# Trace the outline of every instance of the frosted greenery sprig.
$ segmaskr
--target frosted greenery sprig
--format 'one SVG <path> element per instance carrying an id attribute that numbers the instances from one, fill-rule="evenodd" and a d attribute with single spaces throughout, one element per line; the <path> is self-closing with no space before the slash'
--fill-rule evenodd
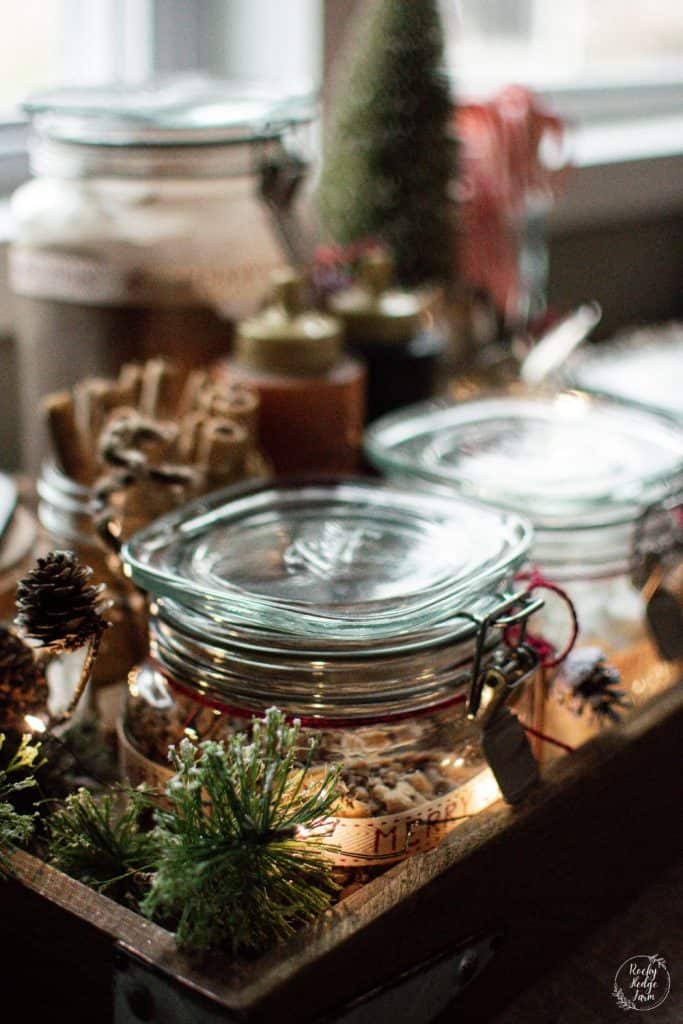
<path id="1" fill-rule="evenodd" d="M 10 801 L 14 794 L 36 785 L 33 770 L 38 766 L 39 746 L 31 742 L 31 736 L 24 735 L 5 768 L 0 770 L 0 877 L 5 878 L 12 873 L 10 857 L 14 851 L 27 843 L 33 832 L 36 814 L 32 813 L 18 813 Z M 0 732 L 0 748 L 4 745 L 5 735 Z"/>
<path id="2" fill-rule="evenodd" d="M 271 707 L 262 721 L 254 721 L 251 738 L 238 733 L 226 743 L 204 742 L 198 746 L 185 739 L 169 756 L 176 773 L 166 788 L 168 807 L 157 809 L 155 834 L 160 848 L 159 867 L 140 909 L 147 915 L 175 927 L 178 946 L 193 954 L 222 951 L 233 954 L 262 952 L 326 910 L 336 890 L 321 839 L 309 834 L 330 812 L 337 798 L 338 770 L 311 771 L 313 747 L 302 744 L 298 722 L 288 726 L 282 713 Z"/>
<path id="3" fill-rule="evenodd" d="M 54 866 L 109 897 L 135 908 L 149 884 L 149 876 L 157 867 L 159 852 L 155 833 L 141 827 L 141 822 L 150 807 L 150 794 L 142 789 L 118 790 L 98 797 L 83 788 L 67 797 L 50 817 L 48 825 L 49 858 Z"/>

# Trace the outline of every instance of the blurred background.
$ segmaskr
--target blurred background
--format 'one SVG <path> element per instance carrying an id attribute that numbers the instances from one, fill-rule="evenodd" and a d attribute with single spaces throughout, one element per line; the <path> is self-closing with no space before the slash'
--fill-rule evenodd
<path id="1" fill-rule="evenodd" d="M 448 69 L 459 104 L 476 108 L 512 82 L 533 90 L 534 102 L 564 121 L 562 163 L 572 163 L 552 203 L 543 205 L 542 216 L 545 304 L 562 311 L 588 298 L 598 298 L 604 310 L 598 336 L 609 336 L 623 326 L 672 319 L 682 313 L 683 215 L 683 8 L 678 0 L 652 0 L 648 5 L 625 5 L 614 0 L 442 0 Z M 244 81 L 265 77 L 286 95 L 304 84 L 323 91 L 322 119 L 314 130 L 311 181 L 315 183 L 326 114 L 334 102 L 335 86 L 347 65 L 355 28 L 370 0 L 106 0 L 5 0 L 0 50 L 0 450 L 5 467 L 16 463 L 18 448 L 12 306 L 7 292 L 6 251 L 15 231 L 7 197 L 29 177 L 26 122 L 17 105 L 28 93 L 58 85 L 136 84 L 158 74 L 203 72 Z"/>

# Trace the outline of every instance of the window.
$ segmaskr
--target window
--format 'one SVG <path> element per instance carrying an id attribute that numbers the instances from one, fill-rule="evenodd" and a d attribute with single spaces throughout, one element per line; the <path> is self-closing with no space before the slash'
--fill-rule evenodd
<path id="1" fill-rule="evenodd" d="M 683 108 L 683 4 L 678 0 L 652 0 L 646 5 L 626 5 L 620 0 L 489 0 L 441 0 L 447 29 L 449 62 L 462 94 L 487 92 L 513 80 L 548 94 L 559 111 L 586 121 L 681 112 Z"/>
<path id="2" fill-rule="evenodd" d="M 3 29 L 0 44 L 0 194 L 6 193 L 27 176 L 26 136 L 18 103 L 29 92 L 58 85 L 70 85 L 141 81 L 155 74 L 198 70 L 240 78 L 264 78 L 274 83 L 318 84 L 321 72 L 322 0 L 14 0 L 2 8 Z"/>
<path id="3" fill-rule="evenodd" d="M 499 0 L 443 0 L 442 4 L 449 37 L 451 58 L 465 82 L 501 82 L 521 77 L 530 85 L 571 87 L 583 83 L 606 85 L 624 84 L 636 81 L 645 84 L 672 80 L 683 82 L 683 7 L 679 0 L 652 0 L 646 5 L 626 5 L 621 0 Z"/>

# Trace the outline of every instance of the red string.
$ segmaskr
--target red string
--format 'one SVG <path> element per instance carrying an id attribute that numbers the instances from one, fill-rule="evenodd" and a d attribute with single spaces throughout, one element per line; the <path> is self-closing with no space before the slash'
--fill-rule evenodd
<path id="1" fill-rule="evenodd" d="M 530 595 L 534 590 L 543 589 L 554 593 L 564 601 L 569 613 L 572 627 L 570 638 L 558 655 L 555 646 L 542 636 L 528 635 L 527 642 L 535 649 L 539 656 L 540 663 L 543 668 L 554 668 L 561 664 L 567 657 L 575 645 L 578 636 L 579 628 L 578 619 L 575 607 L 568 594 L 561 588 L 544 577 L 535 566 L 529 570 L 520 572 L 514 577 L 519 581 L 528 583 L 526 594 Z M 510 646 L 515 646 L 511 638 L 515 635 L 514 630 L 519 636 L 519 626 L 513 626 L 506 629 L 503 637 Z"/>
<path id="2" fill-rule="evenodd" d="M 575 753 L 575 748 L 532 727 L 524 723 L 520 718 L 520 723 L 525 731 L 531 735 L 541 740 L 557 747 L 569 753 Z"/>

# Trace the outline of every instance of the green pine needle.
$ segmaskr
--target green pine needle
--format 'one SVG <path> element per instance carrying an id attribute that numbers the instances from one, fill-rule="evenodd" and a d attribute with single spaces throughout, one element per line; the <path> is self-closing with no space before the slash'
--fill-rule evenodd
<path id="1" fill-rule="evenodd" d="M 23 814 L 16 811 L 8 798 L 20 791 L 36 785 L 32 772 L 36 765 L 40 747 L 31 743 L 31 736 L 24 735 L 5 769 L 0 770 L 0 878 L 6 878 L 12 874 L 10 855 L 17 849 L 27 843 L 33 833 L 35 814 Z M 0 748 L 4 745 L 5 735 L 0 732 Z"/>
<path id="2" fill-rule="evenodd" d="M 317 774 L 311 771 L 312 747 L 302 753 L 299 724 L 287 725 L 283 713 L 271 707 L 263 722 L 255 721 L 250 742 L 240 733 L 226 743 L 206 742 L 197 747 L 186 739 L 170 755 L 176 774 L 167 786 L 168 809 L 158 809 L 156 833 L 161 849 L 160 865 L 141 907 L 145 914 L 175 926 L 178 946 L 194 955 L 226 950 L 233 954 L 262 952 L 326 910 L 336 889 L 329 860 L 325 859 L 321 839 L 300 837 L 328 815 L 337 797 L 338 772 L 333 768 Z"/>
<path id="3" fill-rule="evenodd" d="M 67 797 L 50 818 L 48 826 L 50 859 L 54 866 L 111 898 L 135 908 L 149 884 L 149 875 L 156 867 L 158 859 L 158 845 L 154 833 L 141 829 L 141 820 L 150 805 L 150 795 L 144 790 L 118 791 L 97 798 L 83 788 Z"/>

